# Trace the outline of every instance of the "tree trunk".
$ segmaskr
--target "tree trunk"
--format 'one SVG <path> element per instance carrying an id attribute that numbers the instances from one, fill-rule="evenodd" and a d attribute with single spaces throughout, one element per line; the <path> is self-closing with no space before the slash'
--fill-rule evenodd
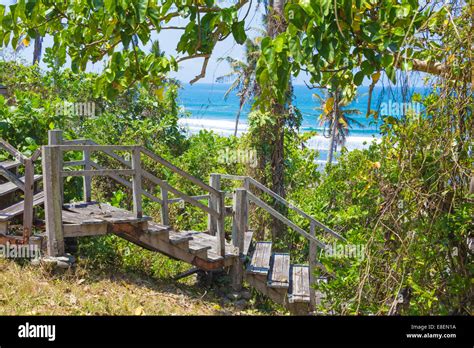
<path id="1" fill-rule="evenodd" d="M 339 123 L 338 116 L 339 112 L 338 111 L 338 94 L 337 96 L 338 91 L 336 90 L 334 94 L 334 103 L 332 112 L 333 114 L 333 123 L 331 129 L 331 139 L 330 137 L 328 156 L 327 163 L 328 165 L 332 164 L 333 157 L 334 155 L 334 151 L 336 147 L 336 136 L 338 121 Z"/>
<path id="2" fill-rule="evenodd" d="M 42 47 L 43 37 L 38 35 L 37 33 L 37 37 L 35 39 L 33 57 L 33 65 L 40 62 L 41 58 L 42 51 Z"/>
<path id="3" fill-rule="evenodd" d="M 276 119 L 275 125 L 269 129 L 271 133 L 270 138 L 274 140 L 271 149 L 271 168 L 272 172 L 271 189 L 276 193 L 282 197 L 286 196 L 284 177 L 285 168 L 284 163 L 284 130 L 287 111 L 284 104 L 274 103 L 271 108 L 271 113 Z M 286 30 L 286 24 L 283 20 L 284 17 L 283 12 L 285 0 L 273 0 L 270 4 L 271 7 L 269 11 L 267 26 L 267 33 L 269 37 L 274 38 L 279 34 Z M 285 225 L 277 219 L 272 219 L 271 229 L 273 240 L 275 240 L 281 236 L 286 229 Z M 286 207 L 276 202 L 274 206 L 276 210 L 285 215 L 287 211 Z"/>

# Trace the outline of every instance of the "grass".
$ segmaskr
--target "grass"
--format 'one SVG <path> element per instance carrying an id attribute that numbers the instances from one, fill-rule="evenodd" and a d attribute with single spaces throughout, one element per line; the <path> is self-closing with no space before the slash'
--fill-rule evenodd
<path id="1" fill-rule="evenodd" d="M 158 280 L 139 274 L 125 272 L 109 267 L 98 269 L 86 261 L 80 259 L 75 268 L 58 273 L 43 266 L 33 266 L 26 262 L 22 264 L 13 260 L 0 259 L 0 315 L 253 315 L 270 314 L 274 311 L 250 309 L 238 312 L 232 304 L 221 306 L 221 299 L 211 290 L 197 285 L 194 276 L 180 281 L 169 279 Z"/>

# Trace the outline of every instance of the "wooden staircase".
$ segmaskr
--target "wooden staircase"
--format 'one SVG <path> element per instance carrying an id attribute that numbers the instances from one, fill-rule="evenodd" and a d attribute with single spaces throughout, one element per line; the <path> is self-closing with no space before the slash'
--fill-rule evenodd
<path id="1" fill-rule="evenodd" d="M 311 299 L 309 265 L 299 265 L 290 263 L 290 256 L 288 253 L 272 252 L 272 242 L 266 241 L 257 242 L 250 262 L 246 270 L 245 279 L 250 285 L 275 302 L 287 307 L 292 313 L 299 314 L 306 314 L 311 311 Z"/>
<path id="2" fill-rule="evenodd" d="M 10 181 L 0 184 L 0 198 L 22 189 L 25 193 L 25 200 L 12 202 L 4 207 L 6 200 L 0 199 L 0 244 L 8 240 L 8 222 L 19 215 L 24 214 L 24 234 L 20 241 L 27 244 L 33 218 L 33 206 L 45 204 L 44 234 L 47 255 L 60 256 L 65 253 L 65 238 L 114 234 L 144 248 L 193 265 L 197 269 L 208 271 L 226 269 L 230 270 L 232 285 L 236 291 L 240 289 L 244 281 L 270 299 L 286 307 L 294 314 L 308 314 L 322 298 L 310 285 L 325 279 L 315 279 L 315 269 L 320 266 L 317 261 L 317 248 L 326 248 L 325 244 L 316 237 L 316 229 L 320 229 L 328 235 L 340 239 L 344 239 L 335 232 L 300 210 L 251 177 L 212 173 L 209 185 L 194 177 L 141 146 L 99 145 L 87 139 L 63 140 L 61 131 L 55 130 L 49 133 L 49 145 L 44 147 L 29 159 L 20 154 L 0 138 L 0 143 L 20 161 L 0 162 L 0 173 Z M 252 241 L 253 233 L 249 225 L 249 208 L 251 204 L 280 221 L 304 237 L 309 242 L 309 261 L 308 265 L 292 264 L 289 253 L 272 251 L 272 241 Z M 130 189 L 133 196 L 133 212 L 103 203 L 91 201 L 91 176 L 105 176 Z M 204 231 L 174 231 L 169 221 L 169 205 L 181 202 L 193 205 L 206 213 L 208 217 L 208 229 Z M 188 195 L 142 168 L 143 156 L 200 188 L 205 193 L 197 196 Z M 83 176 L 84 202 L 76 203 L 64 203 L 61 177 Z M 268 195 L 309 221 L 310 232 L 304 230 L 258 197 L 256 191 Z M 142 196 L 161 205 L 160 224 L 142 213 Z M 93 152 L 100 152 L 120 164 L 122 168 L 106 168 L 94 161 Z M 221 188 L 221 180 L 241 181 L 242 185 L 232 192 L 224 192 Z M 63 162 L 63 154 L 69 151 L 83 152 L 83 161 Z M 43 175 L 33 175 L 32 162 L 42 155 Z M 24 177 L 20 177 L 11 171 L 21 165 L 29 166 Z M 226 234 L 224 229 L 226 217 L 232 219 L 232 233 Z M 42 179 L 44 191 L 33 192 L 34 184 Z M 232 198 L 233 206 L 225 206 L 225 198 Z M 250 250 L 252 251 L 249 263 L 245 261 Z M 118 153 L 130 152 L 129 158 Z M 161 190 L 159 195 L 155 194 L 155 189 Z"/>
<path id="3" fill-rule="evenodd" d="M 217 247 L 217 238 L 202 232 L 192 231 L 175 231 L 170 227 L 155 222 L 148 216 L 137 218 L 129 211 L 102 203 L 92 202 L 85 203 L 65 204 L 62 213 L 64 238 L 104 235 L 108 233 L 115 234 L 148 250 L 159 252 L 177 260 L 181 260 L 206 271 L 219 269 L 230 266 L 238 256 L 238 250 L 231 243 L 226 243 L 226 253 L 223 257 L 218 254 Z"/>

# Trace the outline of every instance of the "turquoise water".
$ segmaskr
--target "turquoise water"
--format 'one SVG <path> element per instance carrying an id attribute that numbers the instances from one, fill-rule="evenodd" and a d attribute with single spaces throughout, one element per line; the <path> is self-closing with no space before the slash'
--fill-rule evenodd
<path id="1" fill-rule="evenodd" d="M 215 84 L 205 84 L 185 85 L 180 92 L 180 102 L 183 109 L 190 114 L 188 118 L 180 120 L 181 124 L 187 128 L 191 134 L 203 129 L 213 130 L 222 135 L 229 135 L 234 134 L 235 120 L 239 105 L 238 97 L 232 92 L 225 101 L 224 95 L 230 85 L 214 83 Z M 321 151 L 320 159 L 324 159 L 326 150 L 329 144 L 323 133 L 324 127 L 320 122 L 319 117 L 321 111 L 316 109 L 320 106 L 319 100 L 313 96 L 316 90 L 310 90 L 306 85 L 295 85 L 294 90 L 294 105 L 299 108 L 303 116 L 300 132 L 312 130 L 318 131 L 318 135 L 310 140 L 308 145 Z M 362 148 L 379 135 L 380 118 L 366 117 L 368 98 L 368 87 L 360 87 L 357 98 L 345 109 L 359 109 L 360 114 L 349 115 L 361 124 L 353 124 L 346 145 L 349 150 L 355 148 Z M 388 114 L 399 117 L 402 113 L 393 107 L 404 102 L 400 89 L 391 89 L 380 87 L 374 87 L 371 103 L 371 109 L 377 109 Z M 239 134 L 247 129 L 247 116 L 251 106 L 246 106 L 240 117 L 239 128 Z M 407 95 L 411 95 L 415 92 L 423 95 L 428 93 L 427 88 L 415 87 L 409 90 Z"/>

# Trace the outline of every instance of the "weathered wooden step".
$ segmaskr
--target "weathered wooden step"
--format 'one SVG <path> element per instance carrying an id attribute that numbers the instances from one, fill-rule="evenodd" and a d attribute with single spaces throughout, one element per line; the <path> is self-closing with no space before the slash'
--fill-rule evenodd
<path id="1" fill-rule="evenodd" d="M 189 242 L 194 237 L 185 234 L 179 233 L 181 232 L 170 231 L 169 234 L 169 242 L 173 245 L 180 246 L 178 247 L 188 248 L 189 244 Z"/>
<path id="2" fill-rule="evenodd" d="M 289 303 L 305 302 L 310 303 L 310 296 L 309 273 L 309 267 L 305 265 L 291 265 L 290 270 L 290 280 L 289 299 Z"/>
<path id="3" fill-rule="evenodd" d="M 211 249 L 212 247 L 211 243 L 206 243 L 206 240 L 201 237 L 202 233 L 194 231 L 180 231 L 182 232 L 178 232 L 183 236 L 187 236 L 191 237 L 189 240 L 189 244 L 188 248 L 191 253 L 201 258 L 207 259 L 207 251 Z"/>
<path id="4" fill-rule="evenodd" d="M 18 167 L 20 164 L 20 162 L 15 160 L 8 160 L 10 161 L 6 161 L 0 162 L 0 166 L 1 166 L 8 170 L 11 169 Z"/>
<path id="5" fill-rule="evenodd" d="M 290 271 L 290 255 L 287 253 L 274 253 L 272 257 L 270 273 L 269 273 L 267 285 L 272 288 L 283 288 L 287 289 L 289 287 Z"/>
<path id="6" fill-rule="evenodd" d="M 159 224 L 152 221 L 148 222 L 148 227 L 147 232 L 151 234 L 159 236 L 161 239 L 168 242 L 169 240 L 169 231 L 170 233 L 172 227 Z"/>
<path id="7" fill-rule="evenodd" d="M 24 209 L 24 201 L 21 201 L 17 203 L 0 211 L 0 221 L 7 221 L 18 215 L 22 214 Z M 33 206 L 36 206 L 44 203 L 44 192 L 38 192 L 40 193 L 35 194 L 33 198 Z"/>
<path id="8" fill-rule="evenodd" d="M 201 241 L 204 244 L 212 247 L 207 251 L 207 261 L 214 262 L 219 261 L 224 258 L 217 253 L 217 237 L 204 233 L 199 233 L 194 235 L 192 239 Z M 238 257 L 238 249 L 231 244 L 226 241 L 225 250 L 225 259 L 229 258 Z"/>
<path id="9" fill-rule="evenodd" d="M 267 275 L 269 271 L 272 245 L 272 242 L 257 242 L 255 249 L 253 253 L 252 259 L 247 271 L 250 273 L 254 274 Z"/>
<path id="10" fill-rule="evenodd" d="M 0 196 L 8 194 L 16 191 L 20 189 L 13 183 L 11 182 L 7 182 L 5 183 L 0 185 Z M 42 179 L 42 175 L 36 175 L 35 174 L 34 179 L 35 182 Z M 18 179 L 24 183 L 25 181 L 25 177 L 22 177 Z"/>

